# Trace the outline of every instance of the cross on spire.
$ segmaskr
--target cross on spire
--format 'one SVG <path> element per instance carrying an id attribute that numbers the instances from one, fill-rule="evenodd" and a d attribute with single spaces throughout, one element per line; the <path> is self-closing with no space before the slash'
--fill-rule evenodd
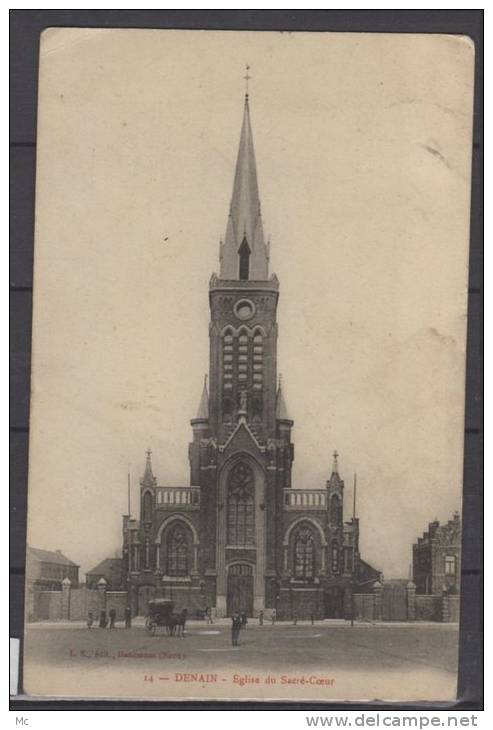
<path id="1" fill-rule="evenodd" d="M 252 77 L 249 74 L 250 66 L 246 63 L 245 70 L 246 68 L 246 73 L 244 77 L 243 77 L 246 83 L 245 88 L 245 93 L 246 99 L 248 99 L 249 91 L 249 81 Z"/>

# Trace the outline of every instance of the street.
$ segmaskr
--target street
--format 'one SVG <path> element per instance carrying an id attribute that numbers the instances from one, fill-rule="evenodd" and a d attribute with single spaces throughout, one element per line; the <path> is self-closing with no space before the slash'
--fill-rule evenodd
<path id="1" fill-rule="evenodd" d="M 169 697 L 223 697 L 303 699 L 388 699 L 405 696 L 420 699 L 452 699 L 455 694 L 458 632 L 456 625 L 432 624 L 355 624 L 353 628 L 345 622 L 299 622 L 297 626 L 287 623 L 260 626 L 252 621 L 240 635 L 240 647 L 232 647 L 229 621 L 223 620 L 211 625 L 200 622 L 189 622 L 184 638 L 146 634 L 141 623 L 128 630 L 118 627 L 113 630 L 94 628 L 89 630 L 82 624 L 30 624 L 25 635 L 28 665 L 25 669 L 25 684 L 28 692 L 58 696 L 72 696 L 83 693 L 95 696 L 164 698 Z"/>

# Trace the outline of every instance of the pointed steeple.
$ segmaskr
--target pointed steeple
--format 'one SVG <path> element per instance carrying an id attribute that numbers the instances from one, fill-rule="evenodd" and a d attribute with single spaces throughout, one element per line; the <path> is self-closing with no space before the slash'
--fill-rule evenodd
<path id="1" fill-rule="evenodd" d="M 339 474 L 338 458 L 339 456 L 337 450 L 334 450 L 332 457 L 332 465 L 330 477 L 326 483 L 327 487 L 330 491 L 334 492 L 334 491 L 341 495 L 344 486 L 344 482 L 341 478 Z"/>
<path id="2" fill-rule="evenodd" d="M 246 93 L 243 119 L 230 208 L 224 243 L 221 244 L 220 263 L 220 278 L 232 280 L 242 279 L 259 280 L 268 280 L 268 249 L 264 241 L 253 139 L 251 126 L 248 94 Z"/>
<path id="3" fill-rule="evenodd" d="M 153 474 L 151 458 L 152 451 L 148 448 L 146 452 L 146 461 L 143 478 L 142 477 L 141 484 L 151 486 L 155 485 L 157 481 Z"/>
<path id="4" fill-rule="evenodd" d="M 199 405 L 195 421 L 200 420 L 208 420 L 209 416 L 209 398 L 207 386 L 207 375 L 204 375 L 204 381 L 203 388 Z"/>
<path id="5" fill-rule="evenodd" d="M 279 381 L 276 399 L 276 419 L 278 420 L 291 421 L 290 417 L 288 414 L 287 408 L 282 388 L 281 377 L 279 377 Z"/>

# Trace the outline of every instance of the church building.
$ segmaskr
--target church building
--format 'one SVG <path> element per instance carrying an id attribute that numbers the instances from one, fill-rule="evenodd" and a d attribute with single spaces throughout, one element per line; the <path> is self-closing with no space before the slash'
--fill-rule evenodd
<path id="1" fill-rule="evenodd" d="M 123 576 L 135 613 L 145 613 L 148 600 L 153 597 L 172 598 L 178 610 L 187 607 L 190 616 L 198 616 L 207 608 L 215 609 L 217 616 L 229 616 L 235 611 L 245 611 L 250 617 L 276 609 L 278 617 L 349 617 L 352 592 L 368 592 L 380 574 L 361 559 L 359 548 L 359 522 L 355 515 L 344 522 L 344 481 L 340 478 L 336 451 L 325 484 L 315 489 L 291 483 L 295 450 L 291 435 L 293 424 L 277 372 L 277 357 L 279 280 L 269 272 L 269 245 L 264 238 L 248 97 L 247 93 L 226 233 L 219 252 L 219 274 L 212 274 L 209 284 L 210 322 L 209 328 L 210 354 L 208 383 L 206 377 L 197 413 L 191 421 L 192 440 L 189 446 L 190 486 L 161 486 L 153 472 L 149 450 L 140 487 L 140 519 L 123 516 Z"/>

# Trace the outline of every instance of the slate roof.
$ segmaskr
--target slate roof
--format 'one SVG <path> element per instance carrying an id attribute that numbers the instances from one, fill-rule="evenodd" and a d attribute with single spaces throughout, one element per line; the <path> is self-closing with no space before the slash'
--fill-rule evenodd
<path id="1" fill-rule="evenodd" d="M 28 546 L 27 549 L 28 558 L 52 564 L 69 565 L 79 567 L 79 565 L 69 559 L 59 551 L 51 551 L 35 548 Z"/>
<path id="2" fill-rule="evenodd" d="M 116 575 L 120 576 L 122 567 L 122 558 L 107 558 L 102 561 L 95 567 L 89 571 L 86 575 Z"/>

